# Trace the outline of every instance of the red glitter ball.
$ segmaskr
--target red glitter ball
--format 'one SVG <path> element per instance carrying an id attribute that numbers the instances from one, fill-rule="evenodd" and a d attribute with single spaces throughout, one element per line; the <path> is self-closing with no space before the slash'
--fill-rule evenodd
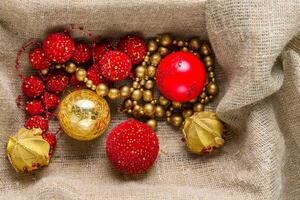
<path id="1" fill-rule="evenodd" d="M 43 117 L 39 115 L 34 115 L 36 116 L 33 116 L 25 121 L 25 123 L 24 127 L 28 129 L 36 128 L 40 128 L 43 132 L 43 133 L 47 132 L 48 128 L 49 128 L 48 123 L 48 119 L 46 119 Z"/>
<path id="2" fill-rule="evenodd" d="M 93 58 L 95 63 L 98 63 L 104 55 L 107 52 L 113 49 L 112 44 L 113 43 L 109 40 L 103 40 L 95 46 L 93 50 Z"/>
<path id="3" fill-rule="evenodd" d="M 65 72 L 61 71 L 57 71 L 48 75 L 46 82 L 46 86 L 48 91 L 55 93 L 60 93 L 64 91 L 68 85 L 69 81 L 69 79 Z"/>
<path id="4" fill-rule="evenodd" d="M 70 77 L 70 82 L 71 86 L 78 89 L 79 88 L 84 87 L 84 82 L 77 81 L 79 80 L 77 79 L 75 74 L 72 74 L 71 79 Z"/>
<path id="5" fill-rule="evenodd" d="M 42 102 L 39 100 L 35 100 L 31 101 L 27 101 L 25 105 L 25 111 L 30 115 L 38 115 L 44 112 L 44 108 Z"/>
<path id="6" fill-rule="evenodd" d="M 106 142 L 106 153 L 108 158 L 114 167 L 121 172 L 125 174 L 134 174 L 143 173 L 153 165 L 158 155 L 159 147 L 159 142 L 157 137 L 154 131 L 150 127 L 145 124 L 134 119 L 130 119 L 115 127 L 108 136 Z"/>
<path id="7" fill-rule="evenodd" d="M 44 91 L 45 86 L 44 85 L 41 79 L 35 76 L 31 76 L 23 79 L 22 86 L 22 90 L 24 94 L 28 97 L 36 97 L 41 95 Z"/>
<path id="8" fill-rule="evenodd" d="M 58 33 L 53 33 L 48 36 L 44 41 L 43 44 L 43 48 L 46 56 L 49 61 L 59 63 L 63 63 L 69 60 L 73 57 L 75 50 L 75 43 L 73 39 L 67 34 L 60 32 Z"/>
<path id="9" fill-rule="evenodd" d="M 99 63 L 100 68 L 101 72 L 104 77 L 105 78 L 111 81 L 119 81 L 125 79 L 129 75 L 131 68 L 131 61 L 129 57 L 124 53 L 120 51 L 108 51 L 102 58 Z"/>
<path id="10" fill-rule="evenodd" d="M 86 42 L 82 41 L 75 43 L 75 52 L 73 57 L 72 60 L 78 64 L 84 63 L 90 60 L 92 52 L 90 47 Z"/>
<path id="11" fill-rule="evenodd" d="M 104 82 L 102 76 L 102 74 L 101 74 L 99 66 L 97 64 L 93 64 L 87 71 L 87 78 L 92 81 L 94 85 L 99 85 L 97 84 L 102 83 Z"/>
<path id="12" fill-rule="evenodd" d="M 206 72 L 203 63 L 195 56 L 189 52 L 178 51 L 174 53 L 170 54 L 161 60 L 156 74 L 157 86 L 161 93 L 167 98 L 173 101 L 184 102 L 190 101 L 198 96 L 202 91 L 204 87 L 206 80 Z"/>
<path id="13" fill-rule="evenodd" d="M 124 37 L 119 41 L 118 45 L 118 49 L 126 53 L 130 58 L 133 64 L 137 64 L 141 63 L 144 59 L 146 55 L 147 51 L 146 43 L 145 42 L 140 36 L 131 34 Z"/>
<path id="14" fill-rule="evenodd" d="M 33 69 L 40 70 L 42 70 L 48 68 L 50 65 L 49 60 L 48 62 L 45 56 L 44 50 L 41 48 L 34 48 L 29 54 L 29 60 Z"/>
<path id="15" fill-rule="evenodd" d="M 45 133 L 42 135 L 43 139 L 47 141 L 49 143 L 50 147 L 49 156 L 51 157 L 53 154 L 54 150 L 56 146 L 57 140 L 56 141 L 56 136 L 53 134 L 49 132 L 48 132 L 46 133 Z"/>
<path id="16" fill-rule="evenodd" d="M 46 92 L 45 92 L 41 99 L 42 99 L 42 101 L 46 109 L 51 110 L 57 109 L 55 108 L 58 106 L 59 102 L 59 97 L 57 95 Z"/>

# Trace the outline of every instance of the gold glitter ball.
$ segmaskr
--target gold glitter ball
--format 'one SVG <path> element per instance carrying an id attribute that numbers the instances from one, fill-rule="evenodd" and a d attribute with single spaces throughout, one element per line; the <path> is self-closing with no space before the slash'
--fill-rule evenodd
<path id="1" fill-rule="evenodd" d="M 92 140 L 98 137 L 103 134 L 108 127 L 110 122 L 110 110 L 106 100 L 99 96 L 94 92 L 90 90 L 85 89 L 81 89 L 72 92 L 65 97 L 60 104 L 58 114 L 58 118 L 61 126 L 65 133 L 71 137 L 77 140 L 84 141 Z"/>

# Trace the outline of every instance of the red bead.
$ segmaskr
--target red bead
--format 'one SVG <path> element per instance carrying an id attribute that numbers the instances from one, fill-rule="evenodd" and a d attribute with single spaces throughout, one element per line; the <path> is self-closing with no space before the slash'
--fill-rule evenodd
<path id="1" fill-rule="evenodd" d="M 129 75 L 131 68 L 131 61 L 129 57 L 124 53 L 120 51 L 108 51 L 102 58 L 99 63 L 99 65 L 101 72 L 104 77 L 105 78 L 111 81 L 119 81 L 125 79 Z"/>
<path id="2" fill-rule="evenodd" d="M 43 44 L 43 48 L 46 56 L 49 61 L 59 63 L 63 63 L 71 59 L 73 56 L 75 52 L 75 43 L 73 39 L 67 34 L 59 32 L 60 33 L 53 33 L 48 36 L 44 41 Z"/>
<path id="3" fill-rule="evenodd" d="M 45 86 L 44 85 L 41 79 L 35 76 L 31 76 L 23 79 L 22 86 L 22 90 L 24 94 L 28 97 L 36 97 L 41 95 L 44 91 Z"/>
<path id="4" fill-rule="evenodd" d="M 103 40 L 95 46 L 93 50 L 93 58 L 95 63 L 98 63 L 104 55 L 106 53 L 111 50 L 113 50 L 112 43 L 110 40 Z"/>
<path id="5" fill-rule="evenodd" d="M 40 128 L 43 132 L 43 133 L 47 132 L 49 127 L 48 124 L 48 119 L 46 119 L 43 117 L 39 115 L 34 115 L 36 116 L 33 116 L 26 120 L 25 123 L 24 127 L 28 129 L 36 128 Z"/>
<path id="6" fill-rule="evenodd" d="M 100 68 L 97 64 L 93 64 L 87 71 L 87 78 L 92 81 L 94 85 L 97 85 L 104 82 L 102 76 L 100 69 Z"/>
<path id="7" fill-rule="evenodd" d="M 44 105 L 47 110 L 52 110 L 56 109 L 59 103 L 59 97 L 57 95 L 46 92 L 45 92 L 41 99 L 42 99 L 42 101 Z"/>
<path id="8" fill-rule="evenodd" d="M 44 112 L 44 108 L 42 102 L 39 100 L 35 100 L 31 101 L 27 101 L 25 105 L 25 111 L 30 115 L 38 115 Z"/>
<path id="9" fill-rule="evenodd" d="M 40 70 L 42 70 L 48 68 L 50 65 L 49 60 L 48 62 L 45 56 L 44 50 L 41 48 L 34 48 L 29 54 L 29 60 L 33 69 Z"/>
<path id="10" fill-rule="evenodd" d="M 173 101 L 182 102 L 186 102 L 191 100 L 197 97 L 202 91 L 204 87 L 206 80 L 206 72 L 203 63 L 195 56 L 191 53 L 187 52 L 177 52 L 170 54 L 161 60 L 156 74 L 157 86 L 161 93 L 167 98 Z"/>
<path id="11" fill-rule="evenodd" d="M 133 174 L 142 173 L 149 169 L 154 163 L 158 155 L 159 147 L 159 142 L 155 132 L 151 128 L 145 124 L 134 119 L 130 119 L 115 127 L 108 136 L 106 142 L 106 153 L 108 158 L 114 167 L 122 173 L 127 174 Z"/>
<path id="12" fill-rule="evenodd" d="M 145 42 L 140 36 L 136 35 L 128 35 L 125 37 L 121 38 L 121 39 L 118 44 L 118 49 L 126 53 L 130 58 L 133 64 L 137 64 L 141 63 L 144 59 L 146 55 L 147 51 L 146 43 Z"/>
<path id="13" fill-rule="evenodd" d="M 53 154 L 53 152 L 56 146 L 57 140 L 56 141 L 56 136 L 53 134 L 48 132 L 46 133 L 45 133 L 42 135 L 43 139 L 47 141 L 49 143 L 50 147 L 49 156 L 51 157 Z"/>
<path id="14" fill-rule="evenodd" d="M 68 85 L 69 81 L 69 79 L 65 72 L 61 71 L 57 71 L 53 73 L 48 75 L 46 82 L 46 86 L 48 91 L 55 93 L 60 93 L 64 91 Z"/>
<path id="15" fill-rule="evenodd" d="M 78 64 L 81 64 L 86 62 L 90 60 L 92 52 L 90 47 L 86 42 L 82 41 L 78 42 L 77 42 L 75 46 L 75 52 L 73 57 L 72 60 Z"/>

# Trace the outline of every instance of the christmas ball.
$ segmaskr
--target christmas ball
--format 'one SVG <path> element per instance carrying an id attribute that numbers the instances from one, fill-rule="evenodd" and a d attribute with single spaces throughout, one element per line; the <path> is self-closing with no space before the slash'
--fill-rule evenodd
<path id="1" fill-rule="evenodd" d="M 54 134 L 47 132 L 49 133 L 46 133 L 42 134 L 42 138 L 48 142 L 50 146 L 49 156 L 51 157 L 53 154 L 54 150 L 56 146 L 57 140 L 56 141 L 56 136 Z"/>
<path id="2" fill-rule="evenodd" d="M 69 78 L 65 72 L 61 71 L 58 71 L 51 74 L 47 77 L 46 84 L 47 90 L 54 93 L 60 93 L 64 91 L 68 85 L 69 81 Z"/>
<path id="3" fill-rule="evenodd" d="M 173 101 L 182 102 L 186 102 L 191 100 L 197 97 L 202 91 L 204 87 L 206 80 L 206 74 L 204 64 L 195 56 L 191 53 L 181 51 L 170 54 L 161 60 L 158 68 L 156 74 L 157 86 L 161 93 L 167 98 Z"/>
<path id="4" fill-rule="evenodd" d="M 98 64 L 93 64 L 87 71 L 87 78 L 92 81 L 94 85 L 97 85 L 104 82 L 104 80 L 103 80 L 101 72 L 99 67 Z"/>
<path id="5" fill-rule="evenodd" d="M 90 47 L 86 42 L 82 41 L 75 43 L 75 51 L 72 60 L 78 64 L 84 63 L 90 60 L 92 52 Z"/>
<path id="6" fill-rule="evenodd" d="M 45 56 L 44 51 L 42 48 L 34 48 L 29 54 L 29 60 L 33 69 L 40 70 L 47 69 L 50 65 L 49 61 L 47 60 Z"/>
<path id="7" fill-rule="evenodd" d="M 44 105 L 47 110 L 52 110 L 56 109 L 57 105 L 58 107 L 59 101 L 59 96 L 57 96 L 57 95 L 46 92 L 45 92 L 42 97 L 43 98 L 41 98 Z"/>
<path id="8" fill-rule="evenodd" d="M 25 121 L 25 123 L 24 127 L 28 129 L 39 128 L 43 131 L 43 133 L 47 132 L 49 127 L 48 121 L 49 120 L 39 115 L 34 115 L 36 116 L 33 116 L 29 118 Z"/>
<path id="9" fill-rule="evenodd" d="M 24 77 L 22 84 L 22 90 L 24 94 L 28 97 L 36 97 L 41 95 L 44 91 L 45 86 L 44 85 L 41 79 L 35 76 L 30 76 L 25 78 Z"/>
<path id="10" fill-rule="evenodd" d="M 129 57 L 124 53 L 120 51 L 109 51 L 103 56 L 99 63 L 99 65 L 101 72 L 104 77 L 105 78 L 111 81 L 119 81 L 125 79 L 129 75 L 131 68 L 131 61 Z"/>
<path id="11" fill-rule="evenodd" d="M 94 92 L 90 90 L 85 89 L 81 89 L 72 92 L 65 97 L 61 102 L 59 106 L 58 114 L 58 118 L 61 126 L 65 133 L 71 137 L 77 140 L 85 141 L 94 139 L 102 135 L 107 128 L 109 124 L 110 120 L 110 110 L 106 100 L 100 97 Z"/>
<path id="12" fill-rule="evenodd" d="M 112 43 L 110 40 L 103 40 L 95 46 L 93 50 L 93 59 L 95 63 L 98 63 L 104 55 L 106 53 L 111 50 L 113 50 Z"/>
<path id="13" fill-rule="evenodd" d="M 25 105 L 25 111 L 30 115 L 38 115 L 44 112 L 44 108 L 42 102 L 39 100 L 35 100 L 31 101 L 27 101 Z"/>
<path id="14" fill-rule="evenodd" d="M 134 119 L 130 119 L 115 127 L 108 136 L 106 142 L 106 153 L 108 158 L 114 167 L 122 173 L 125 174 L 135 174 L 142 173 L 149 169 L 154 163 L 158 155 L 159 149 L 159 142 L 155 132 L 147 125 Z"/>

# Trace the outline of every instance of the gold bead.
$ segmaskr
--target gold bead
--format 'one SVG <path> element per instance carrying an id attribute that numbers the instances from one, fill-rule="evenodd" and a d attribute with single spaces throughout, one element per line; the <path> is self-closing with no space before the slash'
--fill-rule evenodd
<path id="1" fill-rule="evenodd" d="M 170 35 L 168 34 L 163 34 L 160 39 L 160 44 L 163 46 L 167 47 L 171 45 L 172 43 L 172 39 Z"/>
<path id="2" fill-rule="evenodd" d="M 158 116 L 160 118 L 164 116 L 165 111 L 163 107 L 159 105 L 157 105 L 155 110 L 155 114 L 157 118 Z"/>
<path id="3" fill-rule="evenodd" d="M 158 65 L 161 59 L 161 55 L 158 53 L 154 53 L 150 58 L 151 63 L 155 66 Z"/>
<path id="4" fill-rule="evenodd" d="M 179 47 L 183 47 L 185 42 L 183 40 L 179 40 L 177 43 L 177 44 Z"/>
<path id="5" fill-rule="evenodd" d="M 90 88 L 93 86 L 93 82 L 91 80 L 87 80 L 89 81 L 86 81 L 86 85 L 89 89 Z"/>
<path id="6" fill-rule="evenodd" d="M 68 62 L 67 61 L 66 66 L 65 68 L 66 72 L 70 73 L 74 73 L 76 70 L 77 66 L 72 62 Z"/>
<path id="7" fill-rule="evenodd" d="M 154 119 L 150 119 L 145 123 L 152 128 L 154 130 L 156 130 L 157 126 L 157 121 Z"/>
<path id="8" fill-rule="evenodd" d="M 207 90 L 208 94 L 213 95 L 219 94 L 218 93 L 218 87 L 216 83 L 210 82 L 207 86 Z"/>
<path id="9" fill-rule="evenodd" d="M 127 111 L 128 114 L 132 114 L 132 110 L 130 109 L 128 110 Z"/>
<path id="10" fill-rule="evenodd" d="M 183 120 L 183 119 L 180 115 L 176 114 L 173 114 L 171 117 L 171 121 L 172 125 L 178 127 L 182 124 Z"/>
<path id="11" fill-rule="evenodd" d="M 108 94 L 109 90 L 106 84 L 101 83 L 97 85 L 96 89 L 96 93 L 100 96 L 106 96 Z"/>
<path id="12" fill-rule="evenodd" d="M 171 117 L 167 117 L 166 120 L 168 123 L 171 123 Z"/>
<path id="13" fill-rule="evenodd" d="M 200 96 L 200 100 L 205 98 L 206 97 L 206 93 L 204 92 L 202 92 Z"/>
<path id="14" fill-rule="evenodd" d="M 207 67 L 211 67 L 213 65 L 213 61 L 212 57 L 208 56 L 207 56 L 205 57 L 204 58 L 205 66 Z"/>
<path id="15" fill-rule="evenodd" d="M 91 89 L 94 90 L 96 90 L 96 85 L 92 85 Z"/>
<path id="16" fill-rule="evenodd" d="M 55 68 L 58 69 L 62 68 L 62 64 L 57 64 L 56 63 Z"/>
<path id="17" fill-rule="evenodd" d="M 200 58 L 200 53 L 196 52 L 192 53 L 197 57 Z"/>
<path id="18" fill-rule="evenodd" d="M 210 73 L 209 71 L 209 76 L 210 78 L 214 78 L 215 77 L 215 73 L 211 71 Z"/>
<path id="19" fill-rule="evenodd" d="M 209 55 L 211 52 L 211 50 L 209 44 L 206 42 L 204 42 L 201 47 L 200 50 L 201 54 L 205 56 Z"/>
<path id="20" fill-rule="evenodd" d="M 187 52 L 190 50 L 186 47 L 184 47 L 180 50 Z"/>
<path id="21" fill-rule="evenodd" d="M 160 105 L 165 106 L 166 106 L 170 103 L 169 100 L 168 101 L 165 97 L 161 96 L 160 96 L 158 100 Z"/>
<path id="22" fill-rule="evenodd" d="M 189 48 L 193 50 L 198 50 L 200 48 L 201 44 L 200 40 L 198 39 L 200 38 L 194 38 L 190 40 L 189 44 Z"/>
<path id="23" fill-rule="evenodd" d="M 84 78 L 86 78 L 86 74 L 87 74 L 86 70 L 82 68 L 78 68 L 78 70 L 76 72 L 76 77 L 78 81 L 84 81 Z"/>
<path id="24" fill-rule="evenodd" d="M 146 102 L 151 102 L 153 99 L 153 94 L 151 90 L 144 90 L 143 93 L 143 100 Z"/>
<path id="25" fill-rule="evenodd" d="M 43 75 L 47 75 L 49 71 L 49 69 L 47 68 L 42 70 L 41 71 L 41 72 Z"/>
<path id="26" fill-rule="evenodd" d="M 202 104 L 206 103 L 205 102 L 205 99 L 201 99 L 200 102 Z"/>
<path id="27" fill-rule="evenodd" d="M 131 95 L 132 100 L 138 101 L 142 98 L 143 94 L 140 90 L 137 89 L 133 91 Z"/>
<path id="28" fill-rule="evenodd" d="M 124 105 L 125 109 L 129 109 L 133 106 L 133 102 L 129 99 L 128 99 L 124 101 Z"/>
<path id="29" fill-rule="evenodd" d="M 143 108 L 139 105 L 134 105 L 133 110 L 136 112 L 138 112 Z"/>
<path id="30" fill-rule="evenodd" d="M 128 86 L 122 86 L 120 89 L 120 96 L 123 97 L 128 97 L 130 94 L 130 87 Z"/>
<path id="31" fill-rule="evenodd" d="M 141 78 L 143 78 L 144 77 L 146 72 L 146 68 L 143 66 L 138 66 L 137 68 L 136 66 L 135 73 L 136 77 Z"/>
<path id="32" fill-rule="evenodd" d="M 199 103 L 195 103 L 197 104 L 194 104 L 193 109 L 195 112 L 199 112 L 204 110 L 204 104 Z"/>
<path id="33" fill-rule="evenodd" d="M 169 50 L 165 47 L 160 47 L 159 46 L 158 51 L 160 54 L 160 55 L 164 56 L 168 54 Z"/>
<path id="34" fill-rule="evenodd" d="M 137 105 L 138 103 L 138 102 L 134 100 L 132 101 L 133 105 Z"/>
<path id="35" fill-rule="evenodd" d="M 172 103 L 172 107 L 175 109 L 180 109 L 182 105 L 180 102 L 177 102 L 173 101 Z"/>
<path id="36" fill-rule="evenodd" d="M 116 88 L 110 88 L 108 93 L 108 97 L 113 100 L 119 98 L 120 96 L 120 91 Z"/>
<path id="37" fill-rule="evenodd" d="M 143 86 L 145 85 L 146 81 L 147 80 L 143 79 L 140 81 L 140 85 Z"/>
<path id="38" fill-rule="evenodd" d="M 165 112 L 166 116 L 169 117 L 172 115 L 172 112 L 168 110 L 168 111 Z"/>
<path id="39" fill-rule="evenodd" d="M 85 83 L 89 80 L 86 76 L 84 79 L 83 79 L 84 84 Z"/>
<path id="40" fill-rule="evenodd" d="M 150 77 L 155 77 L 156 72 L 156 68 L 153 66 L 149 66 L 147 69 L 147 75 Z"/>
<path id="41" fill-rule="evenodd" d="M 189 117 L 193 115 L 193 110 L 191 109 L 187 109 L 185 110 L 184 110 L 182 114 L 184 118 L 185 118 Z"/>
<path id="42" fill-rule="evenodd" d="M 152 89 L 154 86 L 154 81 L 150 80 L 148 80 L 144 83 L 146 84 L 144 85 L 146 89 Z"/>
<path id="43" fill-rule="evenodd" d="M 132 84 L 132 86 L 135 90 L 136 89 L 140 88 L 140 84 L 136 81 L 135 80 Z"/>
<path id="44" fill-rule="evenodd" d="M 206 96 L 204 100 L 205 100 L 205 103 L 208 103 L 210 100 L 208 96 Z"/>
<path id="45" fill-rule="evenodd" d="M 152 52 L 157 50 L 158 46 L 157 42 L 154 40 L 150 40 L 148 43 L 148 51 Z"/>
<path id="46" fill-rule="evenodd" d="M 154 115 L 155 111 L 155 106 L 154 105 L 150 103 L 146 103 L 143 108 L 144 112 L 145 115 L 149 117 L 152 117 Z"/>
<path id="47" fill-rule="evenodd" d="M 149 56 L 145 56 L 144 61 L 148 63 L 150 61 L 150 57 Z"/>

